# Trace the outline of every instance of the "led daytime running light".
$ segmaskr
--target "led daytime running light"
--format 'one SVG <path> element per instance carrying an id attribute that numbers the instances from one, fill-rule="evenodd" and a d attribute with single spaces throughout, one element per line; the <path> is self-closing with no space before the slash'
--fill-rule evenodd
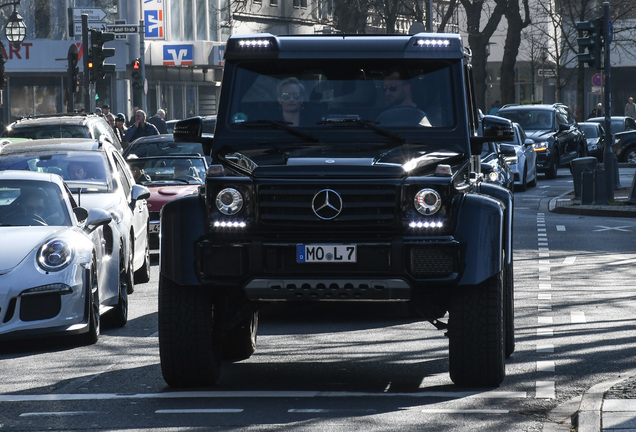
<path id="1" fill-rule="evenodd" d="M 242 40 L 238 42 L 240 48 L 265 48 L 269 47 L 270 43 L 270 41 L 265 39 L 250 39 L 248 40 Z"/>
<path id="2" fill-rule="evenodd" d="M 417 45 L 418 46 L 428 48 L 446 48 L 450 46 L 450 40 L 446 39 L 418 39 L 416 43 Z"/>
<path id="3" fill-rule="evenodd" d="M 422 228 L 426 229 L 433 228 L 443 228 L 444 223 L 442 222 L 444 221 L 423 221 L 425 222 L 419 221 L 413 221 L 409 223 L 409 227 L 415 229 L 415 228 L 422 229 Z"/>
<path id="4" fill-rule="evenodd" d="M 242 221 L 215 221 L 214 223 L 214 227 L 217 228 L 244 228 L 247 226 L 246 222 Z"/>

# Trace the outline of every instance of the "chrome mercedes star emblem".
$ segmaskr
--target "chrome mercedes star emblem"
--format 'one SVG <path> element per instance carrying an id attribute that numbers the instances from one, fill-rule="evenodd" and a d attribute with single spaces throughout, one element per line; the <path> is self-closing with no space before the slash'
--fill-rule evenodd
<path id="1" fill-rule="evenodd" d="M 343 206 L 343 202 L 341 196 L 336 191 L 329 189 L 323 189 L 314 195 L 312 202 L 312 208 L 317 217 L 323 220 L 331 220 L 337 217 L 341 213 Z"/>

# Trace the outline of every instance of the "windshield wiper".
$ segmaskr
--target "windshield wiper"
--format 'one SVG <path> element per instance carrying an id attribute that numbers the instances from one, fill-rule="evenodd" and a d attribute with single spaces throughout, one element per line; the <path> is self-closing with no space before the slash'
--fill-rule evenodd
<path id="1" fill-rule="evenodd" d="M 335 116 L 331 117 L 326 117 L 317 124 L 324 125 L 341 125 L 346 126 L 355 125 L 372 130 L 377 133 L 385 137 L 391 138 L 395 142 L 402 144 L 406 142 L 404 138 L 384 128 L 376 126 L 377 122 L 369 120 L 361 119 L 357 116 Z"/>
<path id="2" fill-rule="evenodd" d="M 315 137 L 294 127 L 288 126 L 292 123 L 288 122 L 271 120 L 256 120 L 258 121 L 240 122 L 236 122 L 231 124 L 242 126 L 248 128 L 266 126 L 270 126 L 274 128 L 286 131 L 291 134 L 298 137 L 302 138 L 307 141 L 312 142 L 318 142 L 319 140 Z"/>

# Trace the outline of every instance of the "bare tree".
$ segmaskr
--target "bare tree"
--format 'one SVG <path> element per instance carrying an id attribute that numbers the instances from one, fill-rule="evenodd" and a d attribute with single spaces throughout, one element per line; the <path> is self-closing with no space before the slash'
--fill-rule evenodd
<path id="1" fill-rule="evenodd" d="M 515 84 L 515 67 L 520 48 L 522 31 L 531 23 L 528 0 L 522 0 L 524 11 L 524 17 L 522 19 L 519 4 L 519 0 L 509 0 L 505 15 L 508 24 L 501 69 L 501 99 L 502 103 L 515 103 L 516 99 Z"/>
<path id="2" fill-rule="evenodd" d="M 491 7 L 491 3 L 485 4 L 484 0 L 459 0 L 466 12 L 468 43 L 473 53 L 473 71 L 475 83 L 475 89 L 477 105 L 485 111 L 486 105 L 485 101 L 487 72 L 486 71 L 487 49 L 490 39 L 497 28 L 508 6 L 508 0 L 494 0 L 494 8 L 484 11 L 485 6 Z M 481 24 L 483 16 L 487 16 L 488 18 L 484 27 L 482 29 Z"/>

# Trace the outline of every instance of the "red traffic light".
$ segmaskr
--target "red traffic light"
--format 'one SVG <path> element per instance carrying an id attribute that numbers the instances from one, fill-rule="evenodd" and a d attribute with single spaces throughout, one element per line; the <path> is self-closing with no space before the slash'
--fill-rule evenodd
<path id="1" fill-rule="evenodd" d="M 132 64 L 132 68 L 135 69 L 140 69 L 140 64 L 139 60 L 134 60 Z"/>

